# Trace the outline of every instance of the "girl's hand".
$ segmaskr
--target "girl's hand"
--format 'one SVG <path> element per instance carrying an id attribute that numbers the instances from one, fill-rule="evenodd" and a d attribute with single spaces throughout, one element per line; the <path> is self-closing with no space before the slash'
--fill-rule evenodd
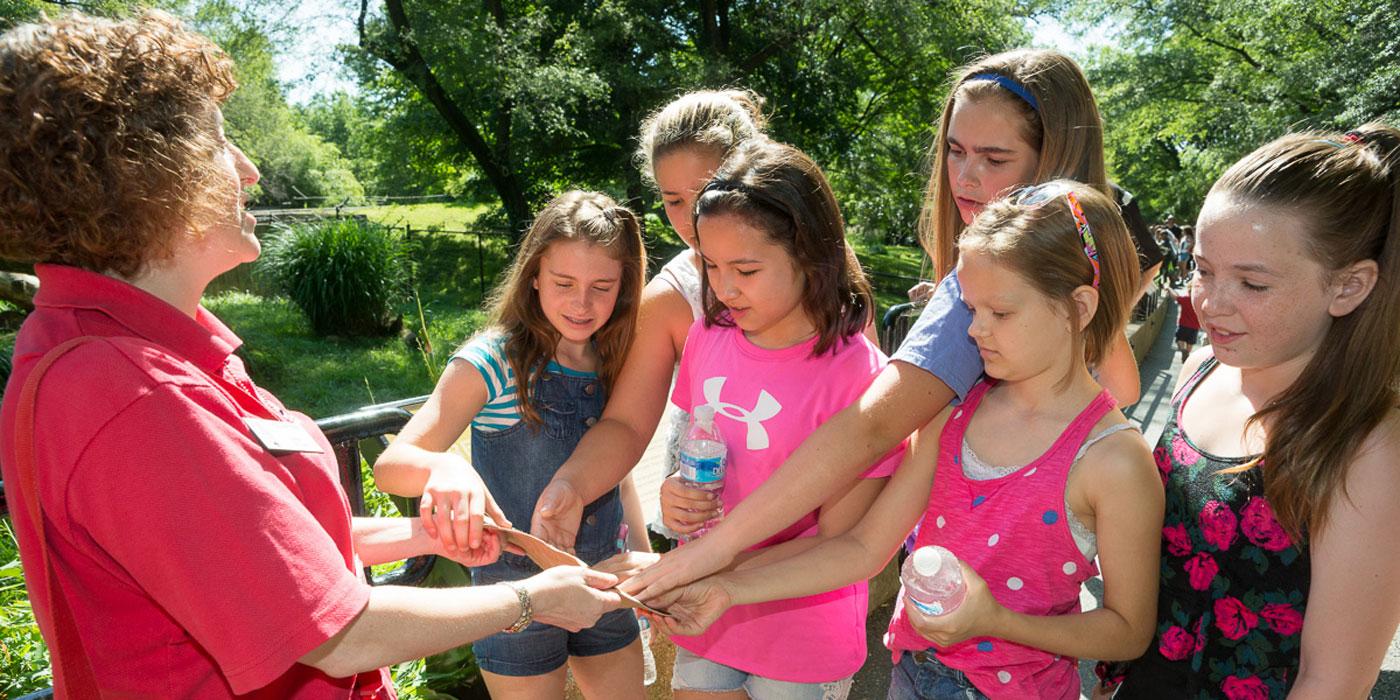
<path id="1" fill-rule="evenodd" d="M 595 570 L 615 575 L 620 581 L 625 581 L 639 573 L 644 569 L 660 560 L 661 555 L 649 552 L 628 551 L 618 554 L 603 561 L 593 567 Z"/>
<path id="2" fill-rule="evenodd" d="M 522 582 L 532 599 L 535 620 L 574 632 L 593 626 L 603 614 L 623 606 L 622 598 L 614 591 L 608 590 L 617 584 L 617 578 L 609 574 L 574 566 L 561 566 L 548 569 Z"/>
<path id="3" fill-rule="evenodd" d="M 716 493 L 686 486 L 678 475 L 673 475 L 663 481 L 660 491 L 663 524 L 675 532 L 682 534 L 690 534 L 701 528 L 706 523 L 722 515 L 722 506 Z"/>
<path id="4" fill-rule="evenodd" d="M 482 525 L 483 517 L 489 517 L 499 525 L 507 527 L 511 524 L 497 505 L 480 477 L 466 460 L 457 455 L 449 453 L 435 453 L 420 502 L 420 515 L 424 528 L 428 535 L 440 541 L 448 556 L 454 556 L 458 551 L 480 549 L 485 530 Z"/>
<path id="5" fill-rule="evenodd" d="M 532 517 L 530 533 L 562 550 L 573 553 L 585 503 L 570 482 L 556 478 L 546 485 L 538 498 Z"/>
<path id="6" fill-rule="evenodd" d="M 664 610 L 664 606 L 657 602 L 669 591 L 720 570 L 732 563 L 733 555 L 727 552 L 711 538 L 700 538 L 668 552 L 656 563 L 627 581 L 621 586 L 622 590 Z"/>
<path id="7" fill-rule="evenodd" d="M 482 537 L 480 547 L 473 549 L 461 549 L 448 552 L 439 539 L 434 539 L 434 554 L 445 557 L 468 567 L 477 567 L 484 566 L 494 563 L 500 556 L 502 549 L 501 539 L 497 533 L 492 531 L 485 531 Z"/>
<path id="8" fill-rule="evenodd" d="M 922 281 L 908 289 L 907 293 L 909 301 L 915 303 L 922 303 L 928 301 L 933 295 L 937 287 L 935 283 L 928 281 Z"/>
<path id="9" fill-rule="evenodd" d="M 967 587 L 966 599 L 958 608 L 949 613 L 939 616 L 926 615 L 908 601 L 904 601 L 904 608 L 911 624 L 918 633 L 940 647 L 947 647 L 975 637 L 994 636 L 995 620 L 1006 611 L 993 597 L 985 581 L 968 564 L 960 562 Z"/>
<path id="10" fill-rule="evenodd" d="M 671 617 L 667 618 L 653 617 L 655 623 L 664 625 L 670 634 L 697 635 L 702 633 L 732 606 L 733 596 L 720 577 L 709 577 L 669 592 L 656 601 L 656 607 L 667 612 Z"/>

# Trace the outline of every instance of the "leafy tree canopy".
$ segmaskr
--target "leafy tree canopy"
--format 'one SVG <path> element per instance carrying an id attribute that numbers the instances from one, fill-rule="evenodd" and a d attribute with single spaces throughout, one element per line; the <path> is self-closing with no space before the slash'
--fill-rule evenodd
<path id="1" fill-rule="evenodd" d="M 1372 119 L 1400 120 L 1400 16 L 1391 0 L 1360 0 L 1353 2 L 1290 0 L 1078 0 L 1065 13 L 1069 20 L 1087 25 L 1121 25 L 1117 45 L 1097 52 L 1086 66 L 1105 118 L 1107 154 L 1117 178 L 1138 195 L 1148 216 L 1160 218 L 1171 212 L 1181 219 L 1193 219 L 1210 185 L 1235 159 L 1287 131 L 1308 128 L 1344 131 Z"/>

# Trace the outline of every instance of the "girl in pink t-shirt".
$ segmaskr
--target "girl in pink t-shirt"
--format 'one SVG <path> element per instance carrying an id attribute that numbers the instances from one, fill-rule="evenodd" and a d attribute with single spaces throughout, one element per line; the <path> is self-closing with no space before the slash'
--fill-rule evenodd
<path id="1" fill-rule="evenodd" d="M 917 521 L 919 545 L 944 545 L 962 560 L 969 593 L 961 606 L 937 618 L 899 602 L 885 642 L 895 656 L 890 698 L 1079 698 L 1075 657 L 1126 659 L 1140 654 L 1152 636 L 1163 495 L 1147 446 L 1088 372 L 1126 323 L 1137 277 L 1132 245 L 1114 202 L 1093 188 L 1066 180 L 1020 191 L 987 207 L 960 238 L 958 271 L 973 320 L 970 329 L 991 379 L 975 386 L 963 404 L 945 410 L 915 436 L 900 470 L 861 522 L 845 534 L 788 559 L 756 569 L 731 571 L 691 585 L 664 601 L 677 618 L 667 623 L 676 632 L 700 629 L 730 606 L 801 594 L 869 576 L 883 567 Z M 1105 580 L 1103 608 L 1079 612 L 1080 583 L 1097 571 L 1096 554 Z"/>
<path id="2" fill-rule="evenodd" d="M 687 412 L 706 404 L 715 410 L 715 425 L 729 449 L 720 505 L 728 510 L 769 477 L 812 430 L 859 396 L 885 363 L 885 357 L 863 333 L 872 320 L 873 302 L 869 286 L 845 238 L 841 214 L 825 177 L 810 159 L 795 148 L 764 139 L 739 146 L 709 181 L 695 203 L 695 227 L 706 274 L 702 290 L 705 314 L 689 331 L 671 401 Z M 702 635 L 673 637 L 678 649 L 672 685 L 676 698 L 845 698 L 853 675 L 866 659 L 865 624 L 867 601 L 865 582 L 847 581 L 795 598 L 732 608 Z M 898 449 L 884 457 L 842 493 L 741 557 L 740 569 L 804 550 L 851 527 L 874 501 L 898 459 Z M 677 500 L 663 500 L 663 519 L 680 526 Z"/>

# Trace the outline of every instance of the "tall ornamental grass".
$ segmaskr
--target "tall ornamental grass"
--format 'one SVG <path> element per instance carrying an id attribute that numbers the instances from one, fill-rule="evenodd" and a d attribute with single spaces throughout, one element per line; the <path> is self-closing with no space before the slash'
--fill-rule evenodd
<path id="1" fill-rule="evenodd" d="M 386 226 L 357 219 L 335 219 L 312 224 L 291 226 L 269 236 L 259 263 L 259 272 L 271 280 L 277 289 L 303 311 L 317 335 L 382 336 L 395 332 L 402 325 L 396 309 L 407 301 L 410 284 L 410 263 L 403 240 Z"/>

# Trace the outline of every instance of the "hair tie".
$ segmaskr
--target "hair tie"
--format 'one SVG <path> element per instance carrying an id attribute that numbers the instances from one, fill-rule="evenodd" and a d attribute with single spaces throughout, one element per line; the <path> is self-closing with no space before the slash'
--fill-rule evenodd
<path id="1" fill-rule="evenodd" d="M 1022 84 L 1009 77 L 1000 74 L 989 72 L 973 74 L 965 82 L 977 80 L 985 80 L 994 82 L 1017 96 L 1030 106 L 1035 112 L 1039 112 L 1038 100 Z"/>
<path id="2" fill-rule="evenodd" d="M 1345 133 L 1342 138 L 1346 143 L 1363 143 L 1365 140 L 1364 135 L 1357 131 L 1353 130 Z"/>

